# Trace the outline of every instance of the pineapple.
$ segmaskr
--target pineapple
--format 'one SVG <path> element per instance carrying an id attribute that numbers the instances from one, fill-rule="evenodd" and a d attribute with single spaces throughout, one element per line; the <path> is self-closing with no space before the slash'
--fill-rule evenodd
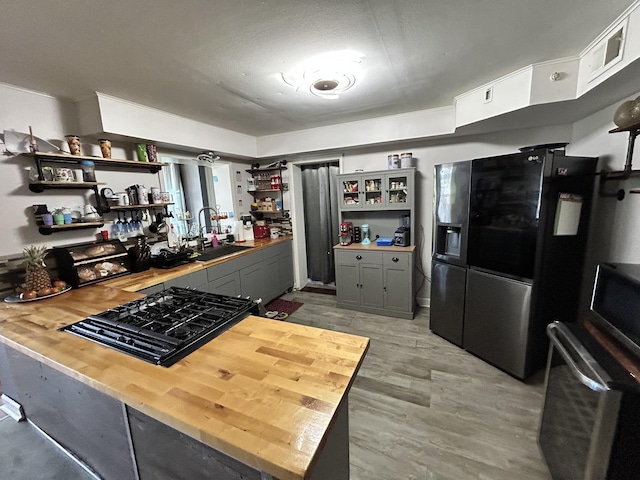
<path id="1" fill-rule="evenodd" d="M 26 280 L 25 284 L 27 291 L 42 291 L 40 290 L 51 288 L 51 279 L 44 262 L 44 258 L 47 254 L 47 246 L 36 246 L 32 245 L 24 248 L 24 254 L 26 258 Z"/>

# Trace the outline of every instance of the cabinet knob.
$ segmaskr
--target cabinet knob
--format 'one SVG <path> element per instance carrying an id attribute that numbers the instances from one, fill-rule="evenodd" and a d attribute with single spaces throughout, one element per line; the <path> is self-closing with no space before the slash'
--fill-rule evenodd
<path id="1" fill-rule="evenodd" d="M 356 258 L 357 260 L 361 260 L 362 258 L 362 256 L 361 255 L 357 255 Z"/>
<path id="2" fill-rule="evenodd" d="M 397 257 L 393 257 L 392 260 L 395 264 L 396 263 L 399 261 L 399 258 Z"/>

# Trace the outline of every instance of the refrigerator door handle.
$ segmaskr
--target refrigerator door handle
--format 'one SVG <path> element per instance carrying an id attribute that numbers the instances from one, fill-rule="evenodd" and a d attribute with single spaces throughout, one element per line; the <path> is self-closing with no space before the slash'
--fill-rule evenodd
<path id="1" fill-rule="evenodd" d="M 561 323 L 556 321 L 547 326 L 547 334 L 554 347 L 562 357 L 576 378 L 583 384 L 594 391 L 601 392 L 605 392 L 610 390 L 606 383 L 610 378 L 591 355 L 585 349 L 571 332 Z M 586 372 L 580 368 L 574 359 L 574 355 L 580 359 L 581 361 L 591 372 Z M 566 348 L 569 347 L 570 351 Z"/>

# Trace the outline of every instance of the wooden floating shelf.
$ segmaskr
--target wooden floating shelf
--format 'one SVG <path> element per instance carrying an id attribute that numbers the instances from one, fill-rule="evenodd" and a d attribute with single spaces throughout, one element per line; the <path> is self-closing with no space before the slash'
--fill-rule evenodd
<path id="1" fill-rule="evenodd" d="M 249 191 L 248 193 L 266 193 L 277 192 L 281 192 L 281 190 L 279 189 L 257 189 L 253 191 Z"/>
<path id="2" fill-rule="evenodd" d="M 60 188 L 65 189 L 87 189 L 95 187 L 99 185 L 106 185 L 106 182 L 76 182 L 54 181 L 33 181 L 29 183 L 29 188 L 32 192 L 36 193 L 40 193 L 46 189 L 56 189 Z"/>
<path id="3" fill-rule="evenodd" d="M 251 173 L 256 173 L 274 171 L 286 170 L 288 169 L 284 166 L 280 166 L 282 167 L 261 168 L 257 169 L 247 169 L 246 172 Z"/>
<path id="4" fill-rule="evenodd" d="M 110 206 L 109 209 L 113 211 L 117 211 L 136 210 L 154 208 L 162 208 L 171 205 L 175 205 L 172 201 L 171 203 L 161 203 L 143 204 L 133 205 L 119 206 L 121 205 Z"/>
<path id="5" fill-rule="evenodd" d="M 66 224 L 60 225 L 50 225 L 52 226 L 40 225 L 39 228 L 39 232 L 44 235 L 49 235 L 53 233 L 68 230 L 84 229 L 93 228 L 99 228 L 103 226 L 105 222 L 79 222 L 77 223 Z"/>
<path id="6" fill-rule="evenodd" d="M 50 153 L 36 152 L 34 156 L 41 160 L 64 163 L 77 163 L 82 160 L 93 161 L 96 167 L 101 168 L 110 169 L 108 168 L 120 169 L 124 168 L 131 169 L 149 170 L 153 173 L 157 173 L 163 167 L 169 165 L 168 163 L 156 162 L 142 162 L 133 160 L 119 159 L 107 159 L 99 157 L 89 156 L 83 156 L 60 153 Z"/>

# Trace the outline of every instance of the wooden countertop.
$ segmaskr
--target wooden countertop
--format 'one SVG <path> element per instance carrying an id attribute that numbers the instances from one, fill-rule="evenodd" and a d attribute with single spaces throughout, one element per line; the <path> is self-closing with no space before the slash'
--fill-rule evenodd
<path id="1" fill-rule="evenodd" d="M 312 470 L 316 456 L 331 425 L 338 408 L 348 392 L 370 343 L 367 338 L 258 317 L 250 316 L 169 368 L 154 365 L 56 329 L 141 296 L 139 294 L 99 285 L 93 285 L 41 301 L 0 305 L 0 342 L 125 403 L 142 412 L 247 464 L 284 480 L 305 478 Z"/>
<path id="2" fill-rule="evenodd" d="M 291 241 L 293 237 L 289 235 L 273 239 L 268 238 L 252 240 L 237 244 L 242 246 L 251 247 L 241 251 L 215 259 L 206 261 L 198 261 L 170 269 L 162 269 L 152 268 L 146 271 L 120 277 L 100 283 L 102 285 L 131 292 L 135 292 L 184 275 L 235 259 L 286 241 Z"/>
<path id="3" fill-rule="evenodd" d="M 397 246 L 378 246 L 373 242 L 368 245 L 363 245 L 360 243 L 352 243 L 351 245 L 345 246 L 337 244 L 332 247 L 336 250 L 351 250 L 378 251 L 401 252 L 412 252 L 415 250 L 415 246 L 409 246 L 405 247 Z"/>

